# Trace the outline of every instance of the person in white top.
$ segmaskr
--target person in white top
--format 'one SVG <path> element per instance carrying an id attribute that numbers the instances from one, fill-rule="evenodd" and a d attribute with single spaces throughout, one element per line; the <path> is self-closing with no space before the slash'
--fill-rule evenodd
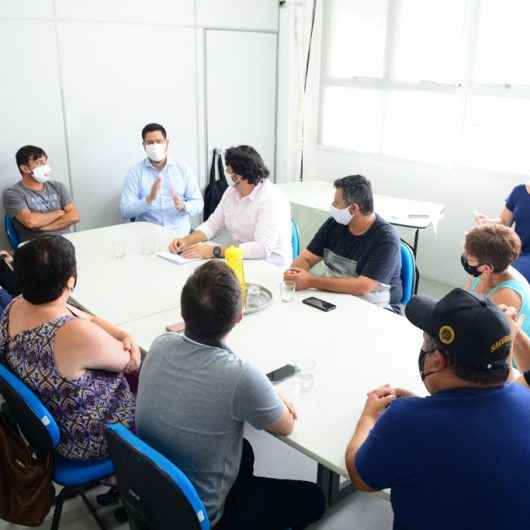
<path id="1" fill-rule="evenodd" d="M 226 247 L 203 243 L 214 238 L 225 229 L 229 232 L 234 243 L 241 247 L 245 259 L 264 259 L 278 266 L 288 267 L 292 259 L 291 234 L 291 218 L 290 205 L 286 196 L 276 185 L 268 180 L 269 172 L 258 152 L 252 147 L 244 145 L 227 149 L 225 153 L 225 172 L 227 180 L 230 185 L 223 195 L 219 204 L 211 216 L 186 237 L 172 240 L 169 250 L 186 258 L 222 258 Z"/>

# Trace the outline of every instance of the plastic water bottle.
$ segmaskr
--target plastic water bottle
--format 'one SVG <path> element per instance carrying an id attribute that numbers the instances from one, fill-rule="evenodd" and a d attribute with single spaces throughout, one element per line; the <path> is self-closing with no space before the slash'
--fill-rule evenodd
<path id="1" fill-rule="evenodd" d="M 225 261 L 229 267 L 233 270 L 239 282 L 241 289 L 243 301 L 243 304 L 246 305 L 246 295 L 247 291 L 246 286 L 245 276 L 244 272 L 243 253 L 242 249 L 236 246 L 229 246 L 225 251 Z"/>

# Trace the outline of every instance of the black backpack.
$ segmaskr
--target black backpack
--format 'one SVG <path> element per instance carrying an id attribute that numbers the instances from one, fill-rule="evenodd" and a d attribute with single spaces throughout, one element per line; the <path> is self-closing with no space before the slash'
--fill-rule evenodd
<path id="1" fill-rule="evenodd" d="M 214 212 L 228 186 L 224 173 L 224 169 L 222 161 L 222 151 L 214 148 L 212 162 L 210 170 L 210 178 L 204 194 L 204 220 L 208 219 L 210 215 Z M 219 179 L 216 181 L 216 167 L 219 174 Z"/>

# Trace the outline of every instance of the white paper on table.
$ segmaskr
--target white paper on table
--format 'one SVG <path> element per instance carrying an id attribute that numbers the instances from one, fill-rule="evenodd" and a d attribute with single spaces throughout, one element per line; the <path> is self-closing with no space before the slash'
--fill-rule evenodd
<path id="1" fill-rule="evenodd" d="M 185 258 L 177 254 L 175 254 L 168 252 L 160 252 L 156 255 L 162 258 L 180 265 L 190 263 L 197 261 L 199 261 L 199 258 L 193 258 L 191 259 Z"/>

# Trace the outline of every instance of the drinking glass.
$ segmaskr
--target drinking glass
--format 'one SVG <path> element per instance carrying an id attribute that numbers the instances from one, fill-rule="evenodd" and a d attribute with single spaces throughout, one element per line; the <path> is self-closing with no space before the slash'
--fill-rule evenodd
<path id="1" fill-rule="evenodd" d="M 126 246 L 125 241 L 121 239 L 118 239 L 113 241 L 112 245 L 113 249 L 113 254 L 114 258 L 119 259 L 125 257 L 126 253 Z"/>
<path id="2" fill-rule="evenodd" d="M 294 301 L 295 289 L 295 282 L 286 280 L 282 282 L 280 288 L 281 294 L 281 298 L 282 302 L 288 303 Z"/>
<path id="3" fill-rule="evenodd" d="M 151 235 L 146 235 L 142 240 L 142 253 L 145 255 L 152 255 L 155 251 L 155 244 L 156 242 Z"/>
<path id="4" fill-rule="evenodd" d="M 313 359 L 307 358 L 309 359 L 301 359 L 295 362 L 295 365 L 298 371 L 298 377 L 302 391 L 308 391 L 312 389 L 314 385 L 314 378 L 316 367 L 316 361 Z"/>

